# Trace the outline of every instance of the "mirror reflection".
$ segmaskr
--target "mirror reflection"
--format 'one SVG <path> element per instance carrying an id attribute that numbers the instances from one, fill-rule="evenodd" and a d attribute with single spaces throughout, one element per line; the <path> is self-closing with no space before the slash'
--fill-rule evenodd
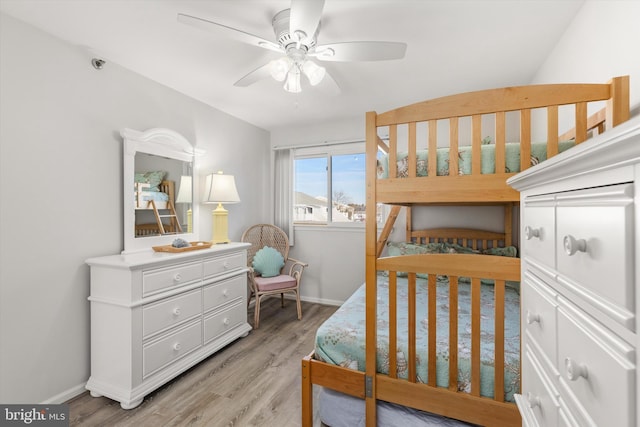
<path id="1" fill-rule="evenodd" d="M 134 182 L 135 238 L 140 238 L 192 232 L 192 203 L 193 197 L 192 178 L 192 163 L 141 152 L 136 152 L 134 162 Z"/>

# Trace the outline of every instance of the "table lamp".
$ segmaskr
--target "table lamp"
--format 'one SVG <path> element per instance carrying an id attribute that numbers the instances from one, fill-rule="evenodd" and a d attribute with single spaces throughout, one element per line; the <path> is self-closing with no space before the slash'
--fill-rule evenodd
<path id="1" fill-rule="evenodd" d="M 218 205 L 216 209 L 212 211 L 212 225 L 213 229 L 212 236 L 212 244 L 229 243 L 228 232 L 228 211 L 224 209 L 223 204 L 239 203 L 240 199 L 236 188 L 234 176 L 230 175 L 225 175 L 221 172 L 209 174 L 206 178 L 204 203 L 217 203 Z"/>

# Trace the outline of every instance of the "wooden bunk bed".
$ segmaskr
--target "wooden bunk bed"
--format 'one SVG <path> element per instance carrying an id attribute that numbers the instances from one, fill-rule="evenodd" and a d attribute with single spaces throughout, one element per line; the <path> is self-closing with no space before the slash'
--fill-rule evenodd
<path id="1" fill-rule="evenodd" d="M 175 182 L 171 180 L 162 180 L 158 186 L 158 191 L 148 191 L 149 184 L 142 184 L 136 183 L 135 194 L 135 207 L 136 211 L 141 211 L 146 210 L 153 213 L 154 222 L 135 223 L 135 236 L 139 237 L 156 236 L 166 234 L 181 233 L 182 229 L 175 210 Z"/>
<path id="2" fill-rule="evenodd" d="M 520 281 L 520 259 L 492 255 L 480 256 L 473 254 L 419 254 L 381 257 L 395 220 L 405 205 L 407 213 L 407 240 L 424 244 L 435 239 L 479 251 L 502 244 L 509 245 L 513 240 L 512 230 L 513 208 L 519 202 L 519 193 L 507 186 L 506 180 L 517 172 L 586 140 L 592 135 L 622 123 L 629 118 L 629 78 L 623 75 L 603 84 L 562 84 L 513 87 L 454 95 L 411 105 L 380 114 L 370 112 L 366 114 L 367 195 L 366 232 L 365 324 L 364 363 L 357 370 L 319 360 L 317 349 L 302 360 L 302 426 L 312 426 L 314 384 L 365 400 L 366 426 L 376 426 L 377 402 L 389 402 L 480 425 L 503 426 L 521 425 L 521 419 L 515 404 L 504 399 L 505 291 L 507 281 Z M 412 207 L 423 205 L 502 205 L 505 210 L 504 233 L 495 234 L 458 229 L 414 231 L 411 226 Z M 493 279 L 493 361 L 493 389 L 489 397 L 481 391 L 480 335 L 485 333 L 479 310 L 481 279 Z M 470 388 L 458 391 L 458 325 L 459 280 L 470 277 L 471 313 Z M 438 276 L 448 276 L 448 345 L 444 350 L 436 348 L 435 291 Z M 416 349 L 417 288 L 425 288 L 428 295 L 426 349 Z M 405 331 L 398 328 L 396 308 L 396 291 L 401 275 L 406 275 L 408 323 Z M 407 375 L 398 374 L 396 355 L 401 337 L 407 344 Z M 445 351 L 448 365 L 447 383 L 443 386 L 437 379 L 437 351 Z M 388 300 L 387 337 L 379 339 L 379 300 Z M 377 212 L 379 204 L 391 205 L 387 222 L 378 237 Z M 532 129 L 547 128 L 542 147 L 532 141 Z M 573 128 L 565 131 L 558 126 L 567 111 L 573 118 Z M 379 284 L 382 270 L 388 272 L 388 294 L 381 294 Z M 380 166 L 379 149 L 386 152 L 386 168 Z M 468 143 L 461 128 L 468 122 L 470 126 Z M 387 358 L 384 369 L 380 369 L 381 347 Z M 426 364 L 426 376 L 417 375 L 420 364 Z M 517 144 L 509 143 L 515 126 Z M 605 106 L 589 117 L 588 110 Z M 491 133 L 491 145 L 487 143 L 486 133 Z M 513 149 L 517 152 L 515 168 L 513 162 Z M 416 285 L 421 279 L 426 276 L 426 284 Z M 381 135 L 388 132 L 388 145 Z M 487 149 L 492 163 L 487 166 Z M 491 125 L 487 130 L 487 116 Z"/>

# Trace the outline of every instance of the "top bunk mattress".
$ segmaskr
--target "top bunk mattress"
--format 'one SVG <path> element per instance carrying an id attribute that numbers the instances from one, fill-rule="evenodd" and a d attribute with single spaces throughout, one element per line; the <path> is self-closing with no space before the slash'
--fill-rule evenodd
<path id="1" fill-rule="evenodd" d="M 520 172 L 520 142 L 505 143 L 505 173 L 511 173 Z M 481 174 L 494 174 L 496 167 L 495 144 L 484 142 L 481 146 Z M 470 175 L 472 162 L 472 146 L 459 146 L 458 151 L 458 170 L 460 175 Z M 449 176 L 449 147 L 442 147 L 437 149 L 437 176 Z M 531 143 L 531 167 L 547 159 L 547 142 Z M 416 176 L 420 177 L 427 176 L 428 164 L 428 150 L 417 150 L 416 156 L 417 160 L 416 171 Z M 396 161 L 397 165 L 397 177 L 401 178 L 408 177 L 408 155 L 406 151 L 397 153 Z M 377 178 L 389 178 L 389 165 L 388 154 L 378 158 L 377 167 Z M 558 143 L 558 153 L 562 152 L 574 146 L 575 141 L 564 141 Z"/>
<path id="2" fill-rule="evenodd" d="M 317 331 L 315 347 L 316 358 L 325 362 L 361 371 L 365 370 L 365 287 L 364 283 Z M 505 374 L 504 379 L 505 401 L 514 402 L 513 394 L 519 392 L 520 374 L 520 299 L 518 287 L 507 286 L 505 290 Z M 489 284 L 481 284 L 481 374 L 480 395 L 493 398 L 494 384 L 494 286 Z M 471 387 L 471 299 L 470 284 L 462 282 L 459 286 L 458 373 L 458 390 L 469 392 Z M 449 302 L 448 295 L 449 281 L 439 276 L 437 284 L 437 339 L 436 384 L 440 387 L 448 387 L 448 330 Z M 417 382 L 428 382 L 428 368 L 427 279 L 416 278 L 416 295 L 416 360 Z M 378 273 L 378 284 L 377 327 L 378 331 L 377 372 L 387 374 L 389 361 L 389 330 L 388 326 L 389 312 L 388 301 L 389 289 L 388 278 L 382 273 Z M 408 318 L 407 312 L 408 300 L 408 278 L 397 277 L 398 342 L 397 369 L 399 378 L 408 378 L 406 366 Z"/>

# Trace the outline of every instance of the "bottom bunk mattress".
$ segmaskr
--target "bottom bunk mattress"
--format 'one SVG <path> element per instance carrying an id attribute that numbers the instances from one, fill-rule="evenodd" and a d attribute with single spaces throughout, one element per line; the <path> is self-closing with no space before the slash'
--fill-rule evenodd
<path id="1" fill-rule="evenodd" d="M 317 330 L 315 348 L 316 358 L 325 362 L 361 371 L 365 370 L 365 288 L 364 284 Z M 513 394 L 519 392 L 520 376 L 520 299 L 518 286 L 508 284 L 505 289 L 504 396 L 505 401 L 514 402 Z M 481 287 L 481 344 L 480 395 L 493 398 L 494 383 L 494 286 L 485 282 Z M 471 384 L 471 284 L 460 281 L 458 294 L 458 391 L 470 392 Z M 439 277 L 437 283 L 437 336 L 436 384 L 440 387 L 448 387 L 449 295 L 449 284 L 447 278 Z M 427 279 L 416 278 L 416 381 L 426 383 L 428 379 Z M 389 361 L 389 320 L 388 300 L 389 290 L 388 277 L 379 272 L 378 277 L 377 313 L 378 343 L 377 372 L 387 374 Z M 407 379 L 407 330 L 408 278 L 397 277 L 397 308 L 398 318 L 397 367 L 398 377 Z"/>

